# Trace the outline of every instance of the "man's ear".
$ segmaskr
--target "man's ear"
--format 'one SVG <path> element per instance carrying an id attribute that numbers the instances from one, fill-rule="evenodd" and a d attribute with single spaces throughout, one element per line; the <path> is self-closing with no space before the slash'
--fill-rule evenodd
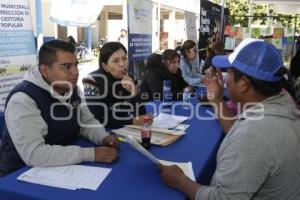
<path id="1" fill-rule="evenodd" d="M 250 88 L 251 87 L 251 83 L 249 79 L 245 76 L 242 76 L 239 81 L 238 86 L 240 90 L 242 93 L 246 93 Z"/>
<path id="2" fill-rule="evenodd" d="M 40 72 L 45 79 L 47 79 L 48 75 L 48 73 L 49 67 L 47 65 L 43 64 L 42 63 L 39 67 Z"/>

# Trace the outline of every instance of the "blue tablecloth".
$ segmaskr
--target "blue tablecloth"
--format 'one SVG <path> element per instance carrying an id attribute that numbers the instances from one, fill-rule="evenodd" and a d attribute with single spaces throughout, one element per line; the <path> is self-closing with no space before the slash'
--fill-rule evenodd
<path id="1" fill-rule="evenodd" d="M 167 200 L 185 199 L 184 195 L 174 189 L 164 185 L 161 180 L 159 172 L 154 164 L 126 143 L 122 143 L 120 149 L 119 158 L 117 162 L 113 164 L 85 163 L 83 164 L 102 167 L 112 168 L 112 171 L 96 191 L 85 190 L 81 189 L 76 191 L 45 186 L 23 182 L 16 180 L 17 176 L 30 168 L 25 167 L 1 179 L 0 180 L 0 199 L 20 199 L 24 200 L 29 199 L 70 199 L 74 200 L 79 199 L 106 199 L 113 200 L 128 199 L 132 200 L 136 199 Z M 165 147 L 152 146 L 150 152 L 160 159 L 182 162 L 192 161 L 194 173 L 198 180 L 202 184 L 208 184 L 214 171 L 216 154 L 218 148 L 223 137 L 222 131 L 218 121 L 214 119 L 210 120 L 205 119 L 209 114 L 205 111 L 212 109 L 204 106 L 198 106 L 197 112 L 198 116 L 187 120 L 186 123 L 191 125 L 184 136 L 174 143 Z M 192 110 L 184 110 L 180 105 L 174 109 L 176 114 L 188 116 Z M 92 145 L 85 140 L 81 139 L 78 143 L 82 146 Z M 194 107 L 196 106 L 194 101 Z"/>

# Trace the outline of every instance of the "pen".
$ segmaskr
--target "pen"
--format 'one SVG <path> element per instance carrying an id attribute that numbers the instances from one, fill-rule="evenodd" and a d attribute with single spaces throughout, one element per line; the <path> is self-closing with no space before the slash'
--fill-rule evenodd
<path id="1" fill-rule="evenodd" d="M 180 125 L 180 123 L 177 124 L 173 126 L 168 127 L 168 130 L 176 130 L 176 127 Z M 178 130 L 178 129 L 177 128 L 177 130 Z"/>
<path id="2" fill-rule="evenodd" d="M 126 138 L 122 137 L 117 137 L 120 142 L 126 142 Z"/>

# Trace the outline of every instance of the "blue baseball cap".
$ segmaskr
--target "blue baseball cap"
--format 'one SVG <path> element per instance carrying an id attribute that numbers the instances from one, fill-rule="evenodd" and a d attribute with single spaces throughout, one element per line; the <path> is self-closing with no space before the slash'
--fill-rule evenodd
<path id="1" fill-rule="evenodd" d="M 212 61 L 213 66 L 220 68 L 228 68 L 233 67 L 237 69 L 245 74 L 263 81 L 272 82 L 278 81 L 283 77 L 275 74 L 279 69 L 284 66 L 283 61 L 281 55 L 279 51 L 276 47 L 269 43 L 263 40 L 259 39 L 248 38 L 243 40 L 230 55 L 219 56 L 215 56 Z"/>

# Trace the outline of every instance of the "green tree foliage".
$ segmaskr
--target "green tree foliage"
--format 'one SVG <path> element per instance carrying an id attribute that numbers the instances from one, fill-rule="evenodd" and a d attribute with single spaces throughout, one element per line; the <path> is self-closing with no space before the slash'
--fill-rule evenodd
<path id="1" fill-rule="evenodd" d="M 248 25 L 249 5 L 249 0 L 226 0 L 226 7 L 227 9 L 228 7 L 230 16 L 229 17 L 229 22 L 232 26 L 233 25 L 239 24 L 240 26 L 247 27 Z M 274 12 L 272 4 L 269 7 L 269 15 L 274 17 L 272 21 L 276 23 L 280 23 L 284 26 L 295 28 L 295 21 L 297 22 L 296 27 L 296 32 L 300 33 L 299 32 L 300 26 L 300 15 L 285 15 L 278 13 Z M 252 11 L 253 18 L 252 23 L 253 24 L 266 25 L 268 20 L 267 16 L 268 14 L 267 9 L 268 9 L 266 4 L 253 4 Z M 217 0 L 213 0 L 211 1 L 218 4 L 221 1 Z"/>
<path id="2" fill-rule="evenodd" d="M 226 6 L 229 10 L 230 15 L 229 18 L 229 23 L 232 24 L 239 24 L 244 27 L 248 26 L 248 22 L 249 10 L 249 4 L 248 0 L 231 0 L 226 2 Z M 252 16 L 256 16 L 252 18 L 252 23 L 254 24 L 258 24 L 265 25 L 267 22 L 267 5 L 259 4 L 254 4 L 252 8 Z M 270 10 L 270 15 L 272 15 L 273 11 L 272 7 Z"/>
<path id="3" fill-rule="evenodd" d="M 285 26 L 293 28 L 295 27 L 295 22 L 296 24 L 296 31 L 299 35 L 300 31 L 300 15 L 286 15 L 278 13 L 274 13 L 274 15 L 272 16 L 274 16 L 273 20 L 276 22 L 280 22 L 283 26 Z"/>

